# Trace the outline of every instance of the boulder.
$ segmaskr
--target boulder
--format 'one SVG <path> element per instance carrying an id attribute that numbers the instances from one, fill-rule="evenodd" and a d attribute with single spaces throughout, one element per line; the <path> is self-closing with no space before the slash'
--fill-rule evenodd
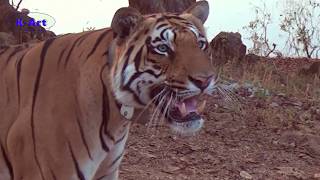
<path id="1" fill-rule="evenodd" d="M 212 48 L 212 59 L 214 64 L 219 66 L 223 65 L 229 61 L 237 61 L 237 62 L 241 61 L 244 57 L 246 53 L 246 47 L 243 43 L 241 39 L 241 34 L 237 32 L 236 33 L 232 32 L 220 32 L 211 42 L 210 44 Z"/>
<path id="2" fill-rule="evenodd" d="M 195 0 L 129 0 L 129 6 L 137 9 L 143 14 L 149 14 L 163 12 L 180 13 L 187 9 L 189 7 L 194 3 L 197 1 Z"/>

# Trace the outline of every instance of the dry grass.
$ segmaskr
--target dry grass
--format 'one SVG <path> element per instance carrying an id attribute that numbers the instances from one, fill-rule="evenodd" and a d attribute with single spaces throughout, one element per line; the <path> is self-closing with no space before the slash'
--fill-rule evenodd
<path id="1" fill-rule="evenodd" d="M 236 80 L 241 83 L 249 82 L 256 86 L 261 86 L 266 89 L 270 90 L 272 92 L 277 94 L 281 93 L 287 96 L 296 97 L 300 99 L 309 99 L 320 100 L 320 80 L 319 76 L 307 76 L 299 74 L 300 66 L 288 69 L 286 69 L 285 65 L 280 65 L 273 61 L 264 60 L 260 61 L 253 65 L 243 64 L 239 66 L 232 63 L 227 64 L 223 67 L 221 71 L 224 78 Z M 295 61 L 299 61 L 298 59 Z"/>

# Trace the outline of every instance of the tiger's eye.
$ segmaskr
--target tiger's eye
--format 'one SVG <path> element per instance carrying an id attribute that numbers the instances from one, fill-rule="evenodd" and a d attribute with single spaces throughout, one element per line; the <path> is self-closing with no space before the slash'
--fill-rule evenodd
<path id="1" fill-rule="evenodd" d="M 166 44 L 160 44 L 162 45 L 158 45 L 157 48 L 160 52 L 166 52 L 170 49 L 169 48 Z"/>
<path id="2" fill-rule="evenodd" d="M 200 41 L 199 40 L 198 45 L 200 49 L 204 49 L 206 45 L 205 41 Z"/>

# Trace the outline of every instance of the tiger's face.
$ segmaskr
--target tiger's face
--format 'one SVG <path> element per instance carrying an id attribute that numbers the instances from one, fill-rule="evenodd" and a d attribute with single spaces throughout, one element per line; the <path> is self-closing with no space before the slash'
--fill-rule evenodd
<path id="1" fill-rule="evenodd" d="M 112 45 L 112 59 L 115 61 L 112 69 L 112 87 L 117 100 L 124 105 L 136 108 L 144 108 L 152 104 L 156 106 L 158 110 L 162 115 L 157 118 L 164 117 L 171 128 L 175 131 L 181 134 L 189 134 L 197 131 L 203 126 L 203 120 L 200 115 L 203 110 L 205 105 L 205 101 L 200 102 L 199 97 L 203 95 L 211 95 L 215 89 L 215 82 L 216 76 L 213 71 L 210 57 L 210 49 L 204 31 L 203 24 L 208 15 L 208 4 L 204 1 L 200 1 L 181 15 L 167 14 L 156 14 L 142 17 L 138 12 L 131 8 L 121 9 L 115 15 L 112 26 L 118 38 Z"/>

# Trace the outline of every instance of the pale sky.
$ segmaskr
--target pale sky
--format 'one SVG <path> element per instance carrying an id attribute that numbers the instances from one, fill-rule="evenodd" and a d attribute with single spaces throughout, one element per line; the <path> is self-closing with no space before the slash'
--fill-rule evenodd
<path id="1" fill-rule="evenodd" d="M 23 1 L 20 7 L 29 9 L 32 12 L 44 12 L 54 17 L 57 23 L 50 29 L 57 34 L 75 32 L 81 32 L 84 27 L 92 26 L 97 28 L 97 29 L 109 26 L 116 10 L 120 8 L 128 5 L 128 0 L 70 0 L 66 1 L 66 0 L 23 0 Z M 250 7 L 250 2 L 254 2 L 254 0 L 208 0 L 210 7 L 210 15 L 205 25 L 208 29 L 207 33 L 209 38 L 210 39 L 220 31 L 237 31 L 242 29 L 242 27 L 248 23 L 254 12 Z"/>
<path id="2" fill-rule="evenodd" d="M 23 1 L 19 8 L 26 8 L 33 12 L 43 12 L 53 16 L 56 21 L 56 23 L 50 30 L 57 34 L 78 32 L 82 32 L 83 28 L 90 27 L 94 27 L 97 29 L 109 27 L 114 13 L 118 8 L 128 6 L 128 0 L 51 0 L 23 0 Z M 243 40 L 248 48 L 252 44 L 245 38 L 248 36 L 243 29 L 243 26 L 248 25 L 249 21 L 254 19 L 255 13 L 252 4 L 257 5 L 262 2 L 259 0 L 208 0 L 210 7 L 210 14 L 205 26 L 207 29 L 207 33 L 209 41 L 221 31 L 234 32 L 240 32 L 243 36 Z M 274 17 L 278 17 L 275 20 L 274 25 L 270 27 L 269 37 L 271 41 L 279 41 L 279 28 L 277 27 L 279 14 L 279 10 L 277 0 L 267 0 L 268 7 L 271 7 L 271 11 Z M 19 0 L 15 0 L 16 3 Z"/>

